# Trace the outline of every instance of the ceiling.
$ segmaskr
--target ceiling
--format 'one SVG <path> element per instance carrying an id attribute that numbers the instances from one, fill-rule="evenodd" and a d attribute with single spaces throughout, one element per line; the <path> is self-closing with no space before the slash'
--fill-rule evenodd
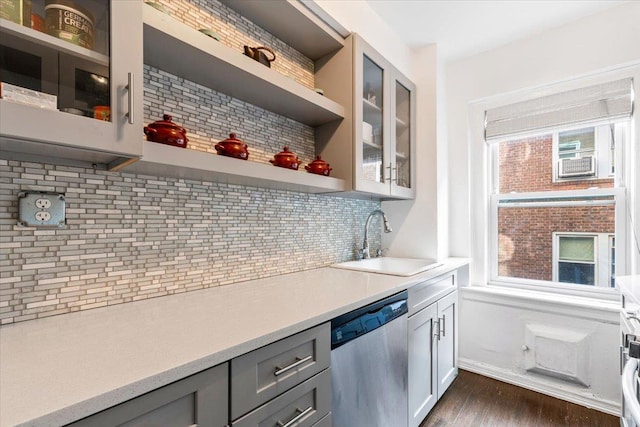
<path id="1" fill-rule="evenodd" d="M 548 29 L 555 28 L 588 15 L 597 13 L 630 0 L 501 0 L 495 1 L 475 0 L 367 0 L 372 9 L 379 14 L 407 45 L 414 48 L 434 43 L 438 44 L 439 50 L 445 59 L 452 60 L 459 59 L 492 49 L 516 40 L 530 36 Z"/>

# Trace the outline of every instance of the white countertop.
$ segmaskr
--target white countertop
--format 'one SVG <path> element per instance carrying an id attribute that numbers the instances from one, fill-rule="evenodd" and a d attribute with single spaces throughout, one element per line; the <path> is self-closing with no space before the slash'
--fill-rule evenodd
<path id="1" fill-rule="evenodd" d="M 19 323 L 0 327 L 0 427 L 21 425 L 38 426 L 64 425 L 223 362 L 272 342 L 332 319 L 336 316 L 408 288 L 417 283 L 467 264 L 468 259 L 452 258 L 443 261 L 441 267 L 410 277 L 404 277 L 352 271 L 328 267 L 191 292 Z"/>

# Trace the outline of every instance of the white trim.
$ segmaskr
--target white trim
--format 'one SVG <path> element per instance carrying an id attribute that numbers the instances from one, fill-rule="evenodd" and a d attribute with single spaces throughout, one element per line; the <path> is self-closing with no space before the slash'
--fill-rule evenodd
<path id="1" fill-rule="evenodd" d="M 581 391 L 575 388 L 550 381 L 546 381 L 535 376 L 522 374 L 506 369 L 463 358 L 458 358 L 458 365 L 459 368 L 530 390 L 593 409 L 619 417 L 621 413 L 621 402 L 598 399 L 594 397 L 591 391 Z"/>
<path id="2" fill-rule="evenodd" d="M 618 291 L 614 291 L 616 298 L 611 300 L 606 300 L 576 295 L 565 295 L 552 292 L 543 292 L 539 288 L 534 290 L 509 287 L 477 286 L 469 286 L 459 288 L 461 300 L 472 301 L 518 308 L 543 313 L 556 314 L 560 313 L 570 317 L 618 325 L 620 321 L 620 295 Z"/>

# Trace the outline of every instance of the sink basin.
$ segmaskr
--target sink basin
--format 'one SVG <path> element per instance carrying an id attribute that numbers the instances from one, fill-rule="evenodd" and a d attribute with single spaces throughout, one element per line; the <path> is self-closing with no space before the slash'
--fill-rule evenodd
<path id="1" fill-rule="evenodd" d="M 437 267 L 442 265 L 430 259 L 396 258 L 388 257 L 373 258 L 346 262 L 331 265 L 331 267 L 367 272 L 400 276 L 411 276 Z"/>

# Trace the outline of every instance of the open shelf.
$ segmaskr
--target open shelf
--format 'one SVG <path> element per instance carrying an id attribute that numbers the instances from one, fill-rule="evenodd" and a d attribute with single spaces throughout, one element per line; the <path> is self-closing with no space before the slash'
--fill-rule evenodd
<path id="1" fill-rule="evenodd" d="M 45 33 L 34 30 L 5 19 L 0 18 L 0 38 L 4 34 L 20 38 L 52 50 L 69 54 L 79 58 L 85 59 L 89 61 L 100 65 L 109 66 L 109 57 L 92 50 L 78 46 L 64 40 L 59 39 Z"/>
<path id="2" fill-rule="evenodd" d="M 241 52 L 232 49 L 196 30 L 149 6 L 145 6 L 143 11 L 144 25 L 144 62 L 147 64 L 281 115 L 311 126 L 316 126 L 344 118 L 344 107 L 285 76 L 247 57 Z"/>
<path id="3" fill-rule="evenodd" d="M 167 176 L 171 177 L 258 187 L 310 193 L 345 192 L 345 180 L 308 173 L 304 170 L 303 166 L 297 171 L 260 163 L 232 158 L 210 153 L 182 148 L 145 141 L 143 148 L 143 158 L 136 162 L 126 167 L 125 172 L 132 172 L 157 176 Z"/>
<path id="4" fill-rule="evenodd" d="M 221 2 L 272 34 L 312 60 L 318 59 L 344 46 L 344 39 L 335 31 L 297 0 L 221 0 Z"/>

